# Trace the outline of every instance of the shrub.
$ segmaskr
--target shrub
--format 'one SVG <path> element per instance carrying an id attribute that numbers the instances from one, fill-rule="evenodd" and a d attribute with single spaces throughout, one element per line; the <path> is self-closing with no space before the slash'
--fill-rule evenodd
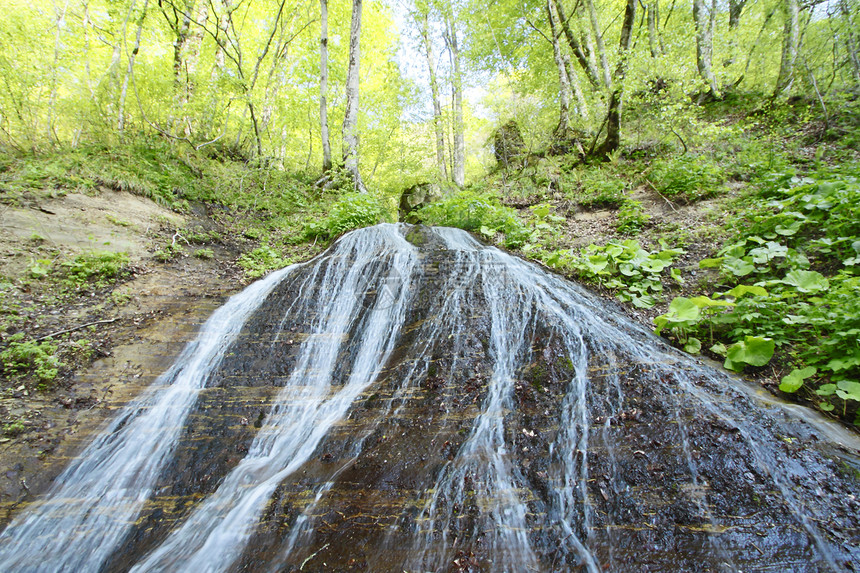
<path id="1" fill-rule="evenodd" d="M 239 257 L 236 263 L 245 270 L 246 277 L 251 278 L 257 278 L 265 274 L 271 270 L 281 268 L 286 266 L 292 262 L 290 258 L 281 256 L 283 255 L 268 245 L 264 245 L 256 249 Z"/>
<path id="2" fill-rule="evenodd" d="M 532 230 L 516 216 L 516 211 L 500 204 L 498 198 L 488 193 L 480 193 L 470 190 L 465 190 L 447 197 L 440 201 L 424 207 L 417 212 L 418 218 L 425 224 L 455 227 L 480 233 L 489 239 L 498 232 L 503 233 L 505 246 L 518 247 L 526 243 L 531 236 Z"/>
<path id="3" fill-rule="evenodd" d="M 63 365 L 55 355 L 58 345 L 48 341 L 24 341 L 24 335 L 20 333 L 10 337 L 9 347 L 0 354 L 0 358 L 4 371 L 8 374 L 23 374 L 32 373 L 41 383 L 42 387 L 54 381 L 58 373 L 58 369 Z"/>
<path id="4" fill-rule="evenodd" d="M 305 237 L 312 237 L 333 238 L 347 231 L 376 224 L 391 219 L 389 210 L 380 199 L 368 193 L 353 192 L 345 195 L 333 205 L 328 216 L 319 221 L 313 220 L 305 223 Z"/>
<path id="5" fill-rule="evenodd" d="M 706 158 L 684 155 L 676 158 L 657 160 L 653 165 L 651 169 L 652 182 L 659 193 L 669 198 L 677 198 L 691 202 L 716 196 L 720 193 L 726 178 L 724 171 L 716 164 Z"/>
<path id="6" fill-rule="evenodd" d="M 61 263 L 65 270 L 65 281 L 72 286 L 79 286 L 91 280 L 95 281 L 98 286 L 103 286 L 123 277 L 128 271 L 129 258 L 127 254 L 123 252 L 94 251 L 96 252 L 80 254 L 70 261 Z"/>

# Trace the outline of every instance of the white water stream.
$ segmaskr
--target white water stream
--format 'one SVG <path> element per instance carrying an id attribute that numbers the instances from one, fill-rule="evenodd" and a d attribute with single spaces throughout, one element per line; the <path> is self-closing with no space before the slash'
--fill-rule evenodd
<path id="1" fill-rule="evenodd" d="M 446 570 L 462 538 L 479 537 L 497 572 L 550 570 L 545 548 L 535 546 L 535 506 L 510 438 L 509 413 L 516 409 L 515 388 L 539 326 L 559 339 L 573 373 L 562 399 L 546 415 L 560 424 L 548 447 L 548 493 L 543 507 L 544 519 L 558 532 L 552 559 L 572 557 L 588 572 L 625 569 L 612 552 L 599 558 L 593 546 L 595 477 L 607 480 L 600 491 L 605 498 L 630 486 L 615 482 L 618 446 L 612 430 L 627 402 L 615 356 L 623 356 L 648 370 L 650 383 L 660 389 L 677 422 L 680 455 L 689 473 L 692 501 L 703 519 L 717 531 L 720 520 L 711 514 L 680 405 L 691 403 L 736 429 L 796 521 L 815 546 L 823 569 L 841 571 L 823 535 L 793 490 L 780 445 L 767 430 L 746 424 L 743 412 L 732 404 L 733 396 L 713 393 L 729 378 L 654 343 L 650 335 L 604 307 L 582 289 L 531 264 L 481 244 L 459 229 L 432 229 L 450 263 L 419 332 L 413 364 L 395 386 L 394 397 L 383 416 L 396 416 L 419 379 L 426 377 L 432 339 L 451 338 L 453 371 L 466 358 L 462 317 L 483 307 L 489 324 L 487 358 L 493 366 L 480 407 L 458 450 L 431 480 L 432 486 L 421 497 L 406 561 L 391 564 L 391 571 Z M 214 572 L 235 570 L 275 489 L 317 454 L 318 446 L 381 375 L 401 337 L 405 319 L 425 277 L 422 250 L 405 240 L 403 225 L 382 225 L 348 234 L 325 254 L 306 264 L 288 267 L 249 287 L 216 312 L 170 370 L 124 412 L 63 472 L 45 498 L 17 517 L 0 536 L 0 571 L 98 571 L 128 534 L 170 456 L 199 393 L 250 316 L 285 277 L 302 272 L 299 291 L 282 316 L 311 316 L 311 329 L 298 351 L 296 362 L 247 453 L 165 538 L 130 570 Z M 336 478 L 316 488 L 315 499 L 296 520 L 277 563 L 287 560 L 300 537 L 309 540 L 315 530 L 312 515 Z M 480 514 L 468 532 L 458 528 L 456 510 L 480 500 Z M 708 539 L 724 570 L 740 570 L 716 534 Z M 606 476 L 590 475 L 591 452 L 598 446 Z M 595 355 L 605 371 L 599 392 L 591 381 Z M 347 465 L 359 454 L 366 435 L 356 436 Z M 335 372 L 345 361 L 349 373 L 335 384 Z M 614 528 L 604 531 L 612 547 Z M 367 297 L 368 287 L 376 287 L 378 296 Z"/>

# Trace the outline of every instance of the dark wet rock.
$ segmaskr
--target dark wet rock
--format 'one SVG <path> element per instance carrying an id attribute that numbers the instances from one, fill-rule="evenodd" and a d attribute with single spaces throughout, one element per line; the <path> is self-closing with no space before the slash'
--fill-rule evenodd
<path id="1" fill-rule="evenodd" d="M 441 199 L 444 193 L 442 187 L 434 183 L 420 183 L 408 188 L 402 192 L 399 207 L 399 219 L 404 222 L 415 223 L 419 222 L 413 212 L 423 207 Z"/>
<path id="2" fill-rule="evenodd" d="M 735 381 L 672 350 L 581 289 L 496 251 L 486 250 L 463 233 L 401 225 L 395 255 L 377 235 L 393 229 L 367 229 L 337 245 L 316 261 L 290 272 L 250 316 L 197 397 L 144 508 L 101 570 L 125 571 L 175 541 L 164 559 L 177 569 L 201 565 L 242 524 L 239 509 L 255 491 L 262 500 L 228 560 L 208 564 L 229 571 L 756 571 L 849 571 L 860 556 L 858 460 L 776 406 L 758 402 L 735 386 Z M 279 451 L 257 454 L 267 436 L 284 435 L 281 447 L 294 447 L 290 435 L 312 435 L 317 428 L 321 434 L 291 456 L 244 473 L 240 487 L 224 492 L 244 464 L 278 459 Z M 317 382 L 305 350 L 318 342 L 317 351 L 333 350 L 330 374 Z M 202 523 L 196 535 L 212 536 L 208 547 L 180 528 L 210 504 L 213 523 Z M 340 414 L 319 414 L 350 387 L 356 390 Z M 365 352 L 368 343 L 391 340 L 384 351 Z M 223 540 L 205 528 L 223 523 Z M 361 372 L 370 372 L 367 384 L 353 386 Z M 320 332 L 325 323 L 343 326 L 335 332 Z"/>

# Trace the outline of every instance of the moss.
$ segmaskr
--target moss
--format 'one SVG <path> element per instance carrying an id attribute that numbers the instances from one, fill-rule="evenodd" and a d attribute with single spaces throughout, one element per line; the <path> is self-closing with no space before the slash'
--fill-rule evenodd
<path id="1" fill-rule="evenodd" d="M 426 235 L 425 228 L 421 225 L 416 225 L 406 234 L 405 239 L 410 243 L 417 247 L 422 247 L 428 240 Z"/>

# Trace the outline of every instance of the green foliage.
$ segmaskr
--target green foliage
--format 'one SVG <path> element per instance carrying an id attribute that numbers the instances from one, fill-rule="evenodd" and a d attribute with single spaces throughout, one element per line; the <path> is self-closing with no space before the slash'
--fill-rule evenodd
<path id="1" fill-rule="evenodd" d="M 847 402 L 854 395 L 844 389 L 837 393 L 839 383 L 854 384 L 860 377 L 860 279 L 857 272 L 860 259 L 860 187 L 849 165 L 838 172 L 823 173 L 817 178 L 786 175 L 758 183 L 758 192 L 763 201 L 750 203 L 733 223 L 737 231 L 732 240 L 718 252 L 719 258 L 702 260 L 699 267 L 718 269 L 726 288 L 712 296 L 726 305 L 707 312 L 679 312 L 690 307 L 684 300 L 673 301 L 669 312 L 654 319 L 658 333 L 667 327 L 682 345 L 690 335 L 708 336 L 725 357 L 727 369 L 741 370 L 745 365 L 760 366 L 766 364 L 777 348 L 784 348 L 797 367 L 782 378 L 780 389 L 792 393 L 803 392 L 805 396 L 818 400 L 823 410 L 835 410 L 834 400 L 841 400 L 845 416 Z"/>
<path id="2" fill-rule="evenodd" d="M 8 375 L 17 375 L 32 374 L 40 383 L 40 387 L 46 387 L 52 383 L 58 374 L 59 368 L 63 366 L 56 354 L 58 347 L 55 343 L 48 341 L 35 342 L 31 340 L 24 340 L 24 333 L 19 333 L 10 337 L 8 347 L 0 353 L 0 359 L 4 372 Z"/>
<path id="3" fill-rule="evenodd" d="M 123 252 L 94 251 L 94 252 L 80 254 L 73 259 L 62 263 L 63 273 L 63 282 L 70 286 L 77 288 L 89 282 L 93 282 L 97 286 L 104 286 L 120 279 L 128 273 L 129 258 L 127 254 Z"/>
<path id="4" fill-rule="evenodd" d="M 755 366 L 763 366 L 769 362 L 775 351 L 775 343 L 772 339 L 754 336 L 745 336 L 743 340 L 737 342 L 728 347 L 726 359 L 724 366 L 728 369 L 737 371 L 741 371 L 744 364 Z"/>
<path id="5" fill-rule="evenodd" d="M 504 237 L 503 243 L 509 247 L 519 247 L 525 245 L 532 236 L 533 230 L 520 220 L 513 209 L 503 206 L 495 196 L 489 193 L 482 193 L 467 189 L 449 196 L 440 201 L 424 207 L 417 212 L 419 219 L 426 224 L 455 227 L 470 231 L 478 232 L 489 239 L 497 233 L 502 233 Z M 544 217 L 549 215 L 548 210 Z"/>
<path id="6" fill-rule="evenodd" d="M 285 257 L 269 245 L 264 245 L 256 249 L 239 257 L 237 264 L 245 270 L 245 276 L 251 279 L 260 277 L 272 270 L 285 267 L 293 262 L 289 257 Z"/>
<path id="7" fill-rule="evenodd" d="M 650 217 L 644 210 L 641 202 L 637 200 L 626 198 L 619 208 L 617 215 L 616 230 L 620 233 L 634 233 L 640 231 L 645 225 L 649 221 Z"/>
<path id="8" fill-rule="evenodd" d="M 306 237 L 334 238 L 347 231 L 372 225 L 392 219 L 389 209 L 381 199 L 369 193 L 352 192 L 345 195 L 332 205 L 328 216 L 320 220 L 311 219 L 306 222 L 304 233 Z"/>
<path id="9" fill-rule="evenodd" d="M 575 271 L 580 278 L 597 283 L 616 292 L 619 299 L 625 302 L 630 302 L 638 308 L 651 308 L 661 299 L 663 288 L 661 276 L 664 270 L 669 270 L 676 258 L 685 252 L 680 249 L 670 249 L 664 244 L 662 250 L 646 251 L 636 240 L 626 240 L 622 242 L 611 242 L 604 246 L 590 245 L 575 254 L 566 249 L 544 254 L 543 259 L 550 266 L 557 269 Z"/>
<path id="10" fill-rule="evenodd" d="M 153 253 L 153 257 L 159 262 L 166 263 L 180 256 L 184 251 L 183 247 L 178 242 L 172 242 L 166 245 L 162 248 Z"/>
<path id="11" fill-rule="evenodd" d="M 4 435 L 11 437 L 15 437 L 22 434 L 26 431 L 27 427 L 19 420 L 14 421 L 3 425 L 2 430 Z"/>
<path id="12" fill-rule="evenodd" d="M 653 163 L 650 174 L 651 180 L 658 192 L 670 199 L 679 199 L 691 202 L 716 196 L 721 193 L 726 176 L 722 168 L 711 160 L 703 156 L 682 155 L 674 158 L 657 160 Z"/>
<path id="13" fill-rule="evenodd" d="M 597 165 L 593 166 L 585 166 L 562 173 L 561 188 L 569 198 L 586 208 L 608 207 L 612 208 L 620 206 L 626 200 L 624 195 L 626 184 L 625 179 L 610 166 Z"/>
<path id="14" fill-rule="evenodd" d="M 803 384 L 805 379 L 809 378 L 817 373 L 817 369 L 812 366 L 800 369 L 795 368 L 787 375 L 782 378 L 779 388 L 782 392 L 793 393 L 800 389 Z"/>
<path id="15" fill-rule="evenodd" d="M 214 255 L 214 251 L 209 248 L 204 248 L 198 249 L 194 252 L 194 257 L 205 260 L 213 259 Z"/>

